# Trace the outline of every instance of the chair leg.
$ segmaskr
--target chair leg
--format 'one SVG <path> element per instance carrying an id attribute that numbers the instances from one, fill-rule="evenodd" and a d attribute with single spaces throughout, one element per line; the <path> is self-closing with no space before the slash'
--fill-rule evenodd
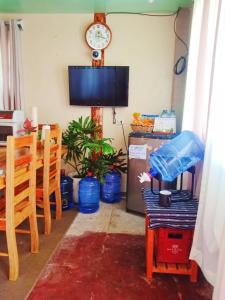
<path id="1" fill-rule="evenodd" d="M 30 229 L 31 235 L 31 252 L 34 253 L 38 253 L 39 251 L 39 237 L 38 233 L 37 220 L 36 215 L 37 214 L 33 213 L 29 216 Z"/>
<path id="2" fill-rule="evenodd" d="M 43 200 L 44 217 L 44 222 L 45 222 L 44 226 L 45 226 L 44 232 L 47 236 L 48 235 L 51 233 L 51 213 L 50 206 L 49 195 L 44 193 Z"/>
<path id="3" fill-rule="evenodd" d="M 55 199 L 56 205 L 56 217 L 57 221 L 59 219 L 61 219 L 62 215 L 62 209 L 61 194 L 60 189 L 58 186 L 55 191 L 55 195 L 56 201 Z"/>
<path id="4" fill-rule="evenodd" d="M 9 263 L 9 280 L 11 280 L 13 281 L 17 280 L 19 272 L 19 264 L 17 247 L 15 230 L 12 226 L 11 228 L 6 228 L 6 235 L 8 251 Z"/>

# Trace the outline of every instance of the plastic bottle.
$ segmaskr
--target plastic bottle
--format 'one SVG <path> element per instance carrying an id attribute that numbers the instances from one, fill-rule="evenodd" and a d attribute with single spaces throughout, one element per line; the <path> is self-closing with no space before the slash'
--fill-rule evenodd
<path id="1" fill-rule="evenodd" d="M 108 203 L 112 203 L 119 202 L 120 200 L 121 192 L 120 194 L 121 188 L 121 176 L 119 172 L 115 171 L 110 171 L 112 172 L 108 172 L 104 177 L 105 181 L 103 185 L 102 183 L 102 201 Z"/>
<path id="2" fill-rule="evenodd" d="M 149 173 L 153 177 L 159 173 L 164 181 L 173 181 L 178 176 L 197 163 L 198 161 L 203 160 L 204 156 L 204 146 L 197 136 L 197 135 L 190 131 L 184 131 L 176 137 L 160 147 L 157 151 L 150 153 L 150 163 L 152 167 Z"/>
<path id="3" fill-rule="evenodd" d="M 160 115 L 161 119 L 162 118 L 168 117 L 169 111 L 168 113 L 168 109 L 163 109 L 161 114 Z"/>
<path id="4" fill-rule="evenodd" d="M 68 181 L 65 180 L 61 181 L 61 195 L 62 207 L 63 211 L 64 209 L 68 209 L 69 205 L 69 194 L 67 190 L 67 182 Z"/>
<path id="5" fill-rule="evenodd" d="M 176 118 L 176 115 L 175 110 L 171 110 L 170 113 L 170 117 L 175 118 Z"/>
<path id="6" fill-rule="evenodd" d="M 62 205 L 62 209 L 65 210 L 69 209 L 74 208 L 73 197 L 73 181 L 71 177 L 67 176 L 61 176 L 60 181 L 60 188 Z M 55 202 L 55 195 L 54 193 L 50 196 L 50 200 L 53 202 Z M 51 208 L 55 210 L 56 207 L 54 203 L 53 205 L 52 203 Z"/>
<path id="7" fill-rule="evenodd" d="M 99 208 L 100 196 L 100 185 L 99 181 L 96 178 L 89 176 L 86 177 L 80 180 L 79 184 L 78 199 L 78 203 L 79 211 L 83 213 L 92 213 L 96 212 Z"/>
<path id="8" fill-rule="evenodd" d="M 61 176 L 61 180 L 60 186 L 62 202 L 62 208 L 63 210 L 68 209 L 74 208 L 73 197 L 73 181 L 71 177 L 67 176 Z"/>

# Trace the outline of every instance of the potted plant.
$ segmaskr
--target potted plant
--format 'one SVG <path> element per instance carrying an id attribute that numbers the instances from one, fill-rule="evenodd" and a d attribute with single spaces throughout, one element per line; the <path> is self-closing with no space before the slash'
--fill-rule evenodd
<path id="1" fill-rule="evenodd" d="M 23 128 L 17 131 L 17 133 L 21 134 L 22 135 L 28 135 L 32 133 L 32 132 L 36 132 L 37 128 L 37 127 L 32 126 L 32 120 L 31 120 L 27 118 L 26 118 L 23 124 Z"/>
<path id="2" fill-rule="evenodd" d="M 93 176 L 96 176 L 102 182 L 104 174 L 109 169 L 107 168 L 108 164 L 104 158 L 104 155 L 112 155 L 115 151 L 114 147 L 111 145 L 112 139 L 108 138 L 99 139 L 98 135 L 100 128 L 90 117 L 86 117 L 84 120 L 81 116 L 77 121 L 73 120 L 69 123 L 68 128 L 64 131 L 62 140 L 64 145 L 66 145 L 67 151 L 64 157 L 65 162 L 71 166 L 74 170 L 72 175 L 74 179 L 74 191 L 77 192 L 77 186 L 79 179 L 85 177 L 88 172 L 92 172 Z M 78 197 L 75 192 L 74 196 L 76 202 Z M 102 155 L 98 154 L 101 153 Z"/>
<path id="3" fill-rule="evenodd" d="M 120 173 L 127 173 L 127 154 L 122 151 L 122 149 L 118 150 L 118 151 L 111 154 L 103 155 L 104 159 L 108 162 L 109 170 L 114 170 Z"/>

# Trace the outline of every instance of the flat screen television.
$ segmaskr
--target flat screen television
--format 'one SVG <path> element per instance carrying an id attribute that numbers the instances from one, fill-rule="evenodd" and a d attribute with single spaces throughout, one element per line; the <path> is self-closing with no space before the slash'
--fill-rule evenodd
<path id="1" fill-rule="evenodd" d="M 69 80 L 69 89 L 70 105 L 89 106 L 98 106 L 103 107 L 107 106 L 111 107 L 128 106 L 128 97 L 129 75 L 129 66 L 104 66 L 100 67 L 80 66 L 68 66 Z"/>

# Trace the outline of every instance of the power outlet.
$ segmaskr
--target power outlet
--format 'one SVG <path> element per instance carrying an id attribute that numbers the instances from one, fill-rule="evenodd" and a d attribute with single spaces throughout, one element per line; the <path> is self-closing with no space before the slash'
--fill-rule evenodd
<path id="1" fill-rule="evenodd" d="M 124 121 L 122 119 L 118 119 L 117 121 L 116 119 L 116 125 L 120 125 L 124 124 Z"/>

